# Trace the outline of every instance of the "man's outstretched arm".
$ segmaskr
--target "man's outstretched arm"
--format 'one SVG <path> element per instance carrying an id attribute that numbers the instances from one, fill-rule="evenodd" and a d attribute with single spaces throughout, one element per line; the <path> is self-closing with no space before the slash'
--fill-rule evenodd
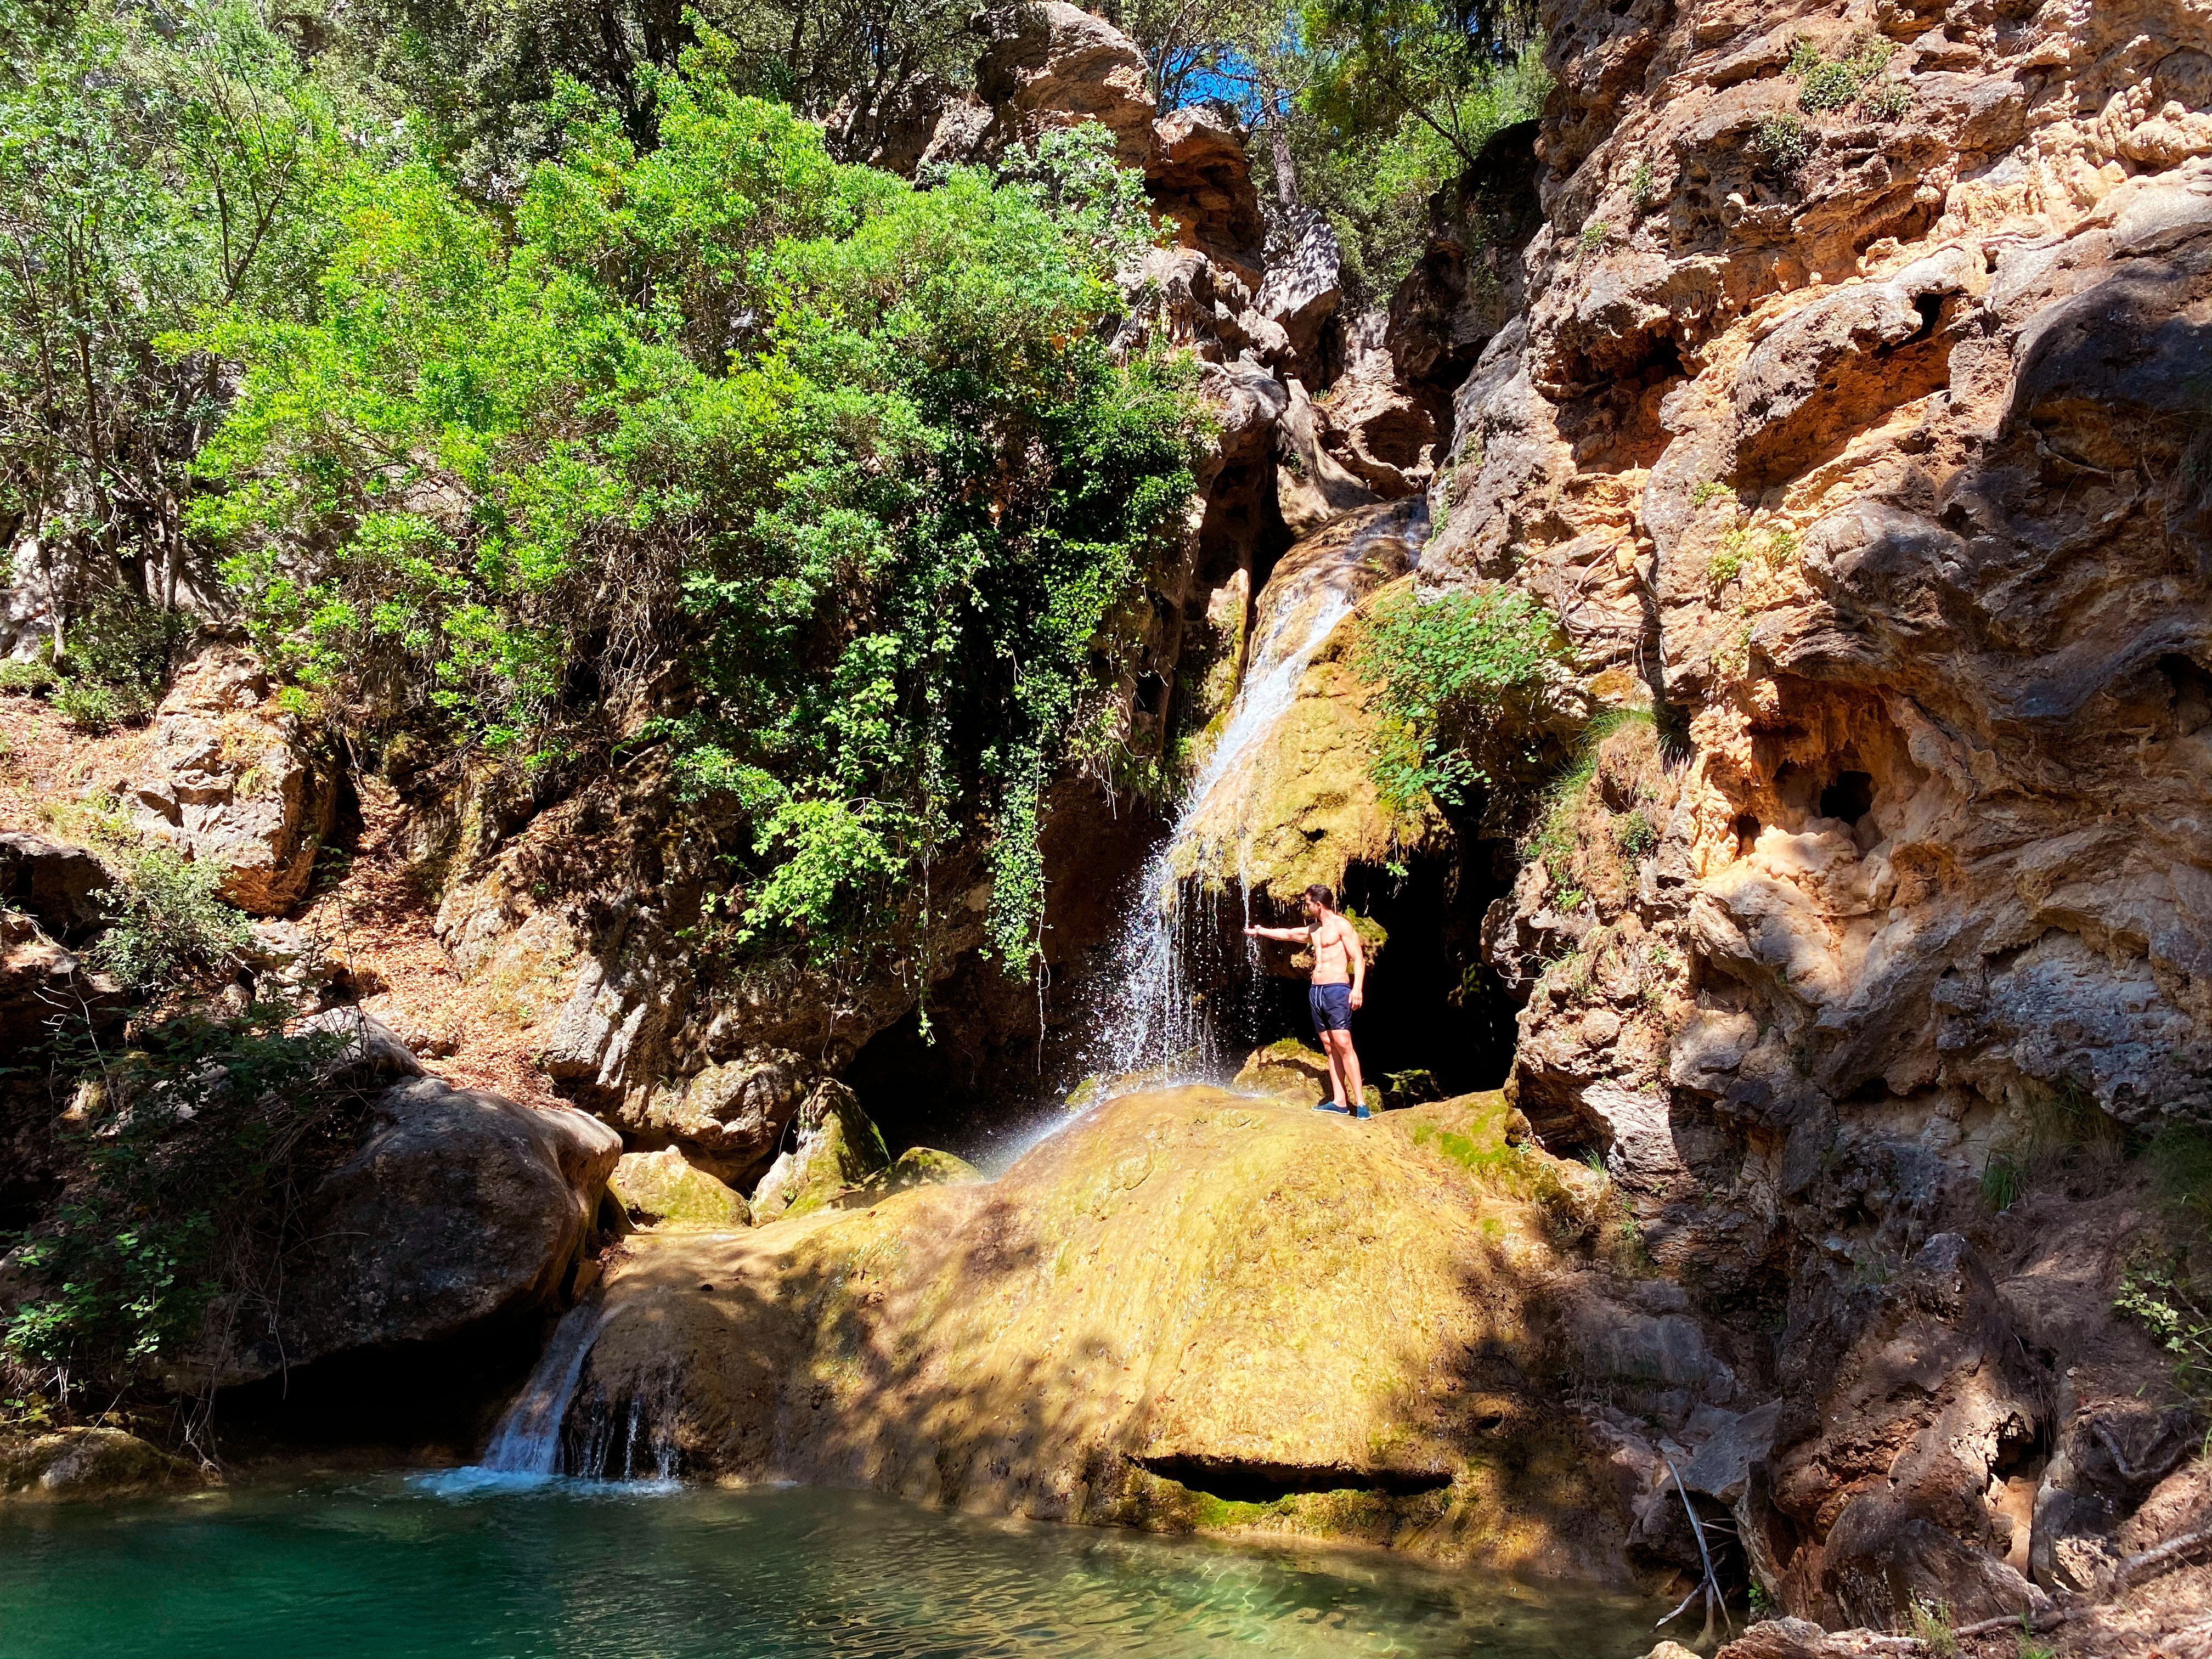
<path id="1" fill-rule="evenodd" d="M 1243 929 L 1246 936 L 1262 938 L 1287 942 L 1304 943 L 1310 940 L 1313 929 L 1309 926 L 1285 928 L 1268 927 L 1251 923 Z"/>

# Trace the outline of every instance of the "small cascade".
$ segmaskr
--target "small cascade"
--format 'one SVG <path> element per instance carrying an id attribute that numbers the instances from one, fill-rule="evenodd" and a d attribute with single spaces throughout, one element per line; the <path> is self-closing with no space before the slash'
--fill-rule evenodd
<path id="1" fill-rule="evenodd" d="M 564 1443 L 569 1469 L 588 1478 L 613 1480 L 672 1482 L 678 1477 L 680 1457 L 675 1429 L 682 1401 L 682 1370 L 675 1358 L 668 1357 L 631 1381 L 623 1395 L 613 1397 L 602 1384 L 577 1403 Z"/>
<path id="2" fill-rule="evenodd" d="M 586 1362 L 607 1319 L 605 1309 L 596 1300 L 581 1303 L 562 1318 L 526 1385 L 501 1420 L 481 1468 L 499 1474 L 547 1477 L 562 1473 L 562 1425 Z"/>
<path id="3" fill-rule="evenodd" d="M 1103 1076 L 1139 1073 L 1160 1084 L 1216 1079 L 1224 1070 L 1215 1000 L 1240 982 L 1251 986 L 1257 952 L 1224 927 L 1223 905 L 1239 905 L 1238 927 L 1251 920 L 1243 854 L 1250 834 L 1239 810 L 1262 744 L 1295 702 L 1301 678 L 1330 635 L 1376 580 L 1410 566 L 1378 555 L 1417 546 L 1427 519 L 1424 505 L 1408 502 L 1358 511 L 1306 538 L 1285 556 L 1261 596 L 1244 677 L 1212 750 L 1185 793 L 1174 826 L 1148 859 L 1121 933 L 1090 1069 Z M 1233 895 L 1191 872 L 1234 846 L 1238 875 Z"/>
<path id="4" fill-rule="evenodd" d="M 445 1497 L 470 1498 L 483 1492 L 538 1486 L 566 1478 L 647 1486 L 674 1483 L 681 1463 L 676 1431 L 681 1402 L 681 1367 L 672 1358 L 655 1365 L 615 1393 L 605 1380 L 585 1382 L 587 1364 L 616 1311 L 595 1298 L 575 1306 L 560 1321 L 524 1389 L 502 1417 L 481 1464 L 416 1478 L 411 1484 Z"/>

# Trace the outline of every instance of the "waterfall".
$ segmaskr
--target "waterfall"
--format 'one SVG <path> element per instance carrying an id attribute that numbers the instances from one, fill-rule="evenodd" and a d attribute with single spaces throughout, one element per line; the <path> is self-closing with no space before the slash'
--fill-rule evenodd
<path id="1" fill-rule="evenodd" d="M 1417 546 L 1426 521 L 1425 504 L 1398 503 L 1349 515 L 1303 541 L 1285 557 L 1261 594 L 1246 671 L 1214 746 L 1185 791 L 1173 826 L 1149 857 L 1120 933 L 1089 1070 L 1103 1077 L 1139 1073 L 1158 1083 L 1215 1079 L 1223 1068 L 1212 999 L 1256 967 L 1256 951 L 1248 944 L 1224 954 L 1221 906 L 1230 896 L 1216 883 L 1188 878 L 1194 867 L 1224 848 L 1207 842 L 1224 823 L 1235 823 L 1240 925 L 1250 920 L 1246 873 L 1249 830 L 1235 811 L 1266 740 L 1294 703 L 1302 678 L 1321 648 L 1376 577 L 1373 544 L 1386 536 Z"/>
<path id="2" fill-rule="evenodd" d="M 587 1362 L 613 1314 L 596 1297 L 572 1308 L 561 1320 L 523 1389 L 501 1418 L 481 1464 L 415 1478 L 410 1484 L 445 1497 L 468 1498 L 485 1492 L 539 1486 L 562 1477 L 664 1486 L 676 1480 L 680 1457 L 675 1431 L 681 1405 L 681 1370 L 672 1360 L 654 1365 L 616 1392 L 602 1378 L 580 1400 L 580 1387 Z"/>
<path id="3" fill-rule="evenodd" d="M 562 1426 L 588 1355 L 605 1322 L 606 1311 L 596 1299 L 579 1304 L 562 1318 L 526 1386 L 499 1424 L 482 1465 L 486 1471 L 548 1477 L 561 1473 Z"/>

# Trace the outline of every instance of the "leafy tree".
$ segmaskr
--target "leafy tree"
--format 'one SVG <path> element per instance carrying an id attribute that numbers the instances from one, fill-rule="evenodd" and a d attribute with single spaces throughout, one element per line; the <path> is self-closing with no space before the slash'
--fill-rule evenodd
<path id="1" fill-rule="evenodd" d="M 0 21 L 21 45 L 0 81 L 0 526 L 40 548 L 48 585 L 70 603 L 71 577 L 117 568 L 166 608 L 174 602 L 186 562 L 181 507 L 186 461 L 220 408 L 217 365 L 204 356 L 160 360 L 151 347 L 155 334 L 189 325 L 205 307 L 234 303 L 284 312 L 319 252 L 319 226 L 301 207 L 331 166 L 334 140 L 328 112 L 283 46 L 237 0 L 187 3 L 155 27 L 147 12 L 117 0 L 99 0 L 74 13 L 11 5 Z M 67 647 L 57 617 L 57 651 Z"/>
<path id="2" fill-rule="evenodd" d="M 967 82 L 979 45 L 966 26 L 970 7 L 948 0 L 370 0 L 345 26 L 335 50 L 355 64 L 365 84 L 396 89 L 398 105 L 424 120 L 434 148 L 479 193 L 509 198 L 534 163 L 556 152 L 565 80 L 586 88 L 616 113 L 625 136 L 641 150 L 658 143 L 660 90 L 685 53 L 711 37 L 723 78 L 733 90 L 787 104 L 804 117 L 830 122 L 832 147 L 843 155 L 863 155 L 911 94 Z"/>
<path id="3" fill-rule="evenodd" d="M 1431 801 L 1455 808 L 1480 805 L 1481 794 L 1541 761 L 1524 735 L 1547 676 L 1567 660 L 1554 618 L 1522 592 L 1484 587 L 1449 592 L 1424 602 L 1408 584 L 1389 591 L 1375 604 L 1360 649 L 1358 667 L 1380 683 L 1381 733 L 1370 769 L 1384 801 L 1395 811 L 1414 810 Z"/>
<path id="4" fill-rule="evenodd" d="M 1160 109 L 1211 100 L 1230 104 L 1254 131 L 1253 166 L 1264 195 L 1321 211 L 1331 222 L 1344 252 L 1346 298 L 1355 308 L 1382 303 L 1411 268 L 1427 238 L 1427 198 L 1469 165 L 1494 131 L 1537 114 L 1550 82 L 1533 40 L 1530 9 L 1515 3 L 1469 7 L 1430 0 L 1121 0 L 1109 15 L 1146 52 Z"/>
<path id="5" fill-rule="evenodd" d="M 947 848 L 979 837 L 993 848 L 992 942 L 1011 969 L 1031 959 L 1041 902 L 1036 813 L 1080 699 L 1113 670 L 1146 568 L 1174 546 L 1196 434 L 1186 371 L 1152 356 L 1117 363 L 1101 340 L 1121 303 L 1109 274 L 1150 228 L 1138 179 L 1109 164 L 1099 130 L 1051 134 L 1019 177 L 957 168 L 930 191 L 830 159 L 819 129 L 732 88 L 733 46 L 708 34 L 680 75 L 654 80 L 659 144 L 649 152 L 573 82 L 562 94 L 563 153 L 532 170 L 507 225 L 421 164 L 341 179 L 331 210 L 345 230 L 321 283 L 319 320 L 277 322 L 245 310 L 172 348 L 240 361 L 246 383 L 204 465 L 225 488 L 204 498 L 194 522 L 234 550 L 227 568 L 266 653 L 308 683 L 438 719 L 460 738 L 542 758 L 592 735 L 665 741 L 682 787 L 738 815 L 726 903 L 747 945 L 831 953 L 878 938 Z M 672 655 L 684 666 L 689 702 L 638 725 Z"/>
<path id="6" fill-rule="evenodd" d="M 1346 133 L 1392 132 L 1410 123 L 1421 128 L 1468 165 L 1474 161 L 1484 139 L 1501 124 L 1498 81 L 1516 73 L 1523 81 L 1540 74 L 1530 61 L 1524 7 L 1492 6 L 1474 9 L 1431 0 L 1309 0 L 1302 16 L 1303 30 L 1321 64 L 1313 82 L 1312 113 L 1328 128 Z"/>

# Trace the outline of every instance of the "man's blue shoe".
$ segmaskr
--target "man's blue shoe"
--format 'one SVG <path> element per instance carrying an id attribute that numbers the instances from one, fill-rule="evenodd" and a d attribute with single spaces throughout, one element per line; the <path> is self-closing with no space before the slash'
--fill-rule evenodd
<path id="1" fill-rule="evenodd" d="M 1313 1110 L 1346 1115 L 1352 1115 L 1351 1109 L 1340 1102 L 1326 1101 L 1315 1104 Z M 1361 1115 L 1365 1115 L 1363 1108 Z"/>
<path id="2" fill-rule="evenodd" d="M 1370 1109 L 1363 1103 L 1351 1111 L 1350 1115 L 1359 1120 L 1367 1120 L 1371 1118 L 1373 1115 Z"/>

